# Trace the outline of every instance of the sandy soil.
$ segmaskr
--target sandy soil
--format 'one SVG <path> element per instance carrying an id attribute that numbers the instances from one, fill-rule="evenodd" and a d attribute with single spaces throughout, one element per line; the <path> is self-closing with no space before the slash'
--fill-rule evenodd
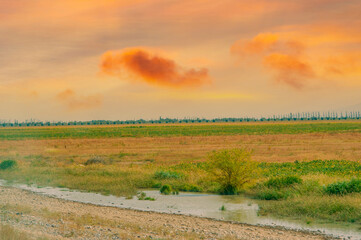
<path id="1" fill-rule="evenodd" d="M 0 221 L 2 225 L 9 225 L 13 227 L 17 230 L 28 234 L 35 238 L 42 237 L 46 239 L 275 239 L 280 240 L 285 239 L 289 240 L 294 239 L 330 239 L 330 238 L 312 233 L 292 231 L 268 227 L 253 226 L 219 221 L 201 218 L 186 216 L 145 212 L 108 207 L 103 207 L 67 201 L 43 196 L 22 190 L 6 187 L 0 187 Z"/>

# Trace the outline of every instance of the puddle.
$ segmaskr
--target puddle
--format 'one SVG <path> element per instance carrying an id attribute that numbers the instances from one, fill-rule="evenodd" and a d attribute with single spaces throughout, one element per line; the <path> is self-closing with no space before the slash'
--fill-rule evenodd
<path id="1" fill-rule="evenodd" d="M 61 188 L 48 187 L 40 188 L 23 184 L 11 184 L 10 186 L 62 199 L 85 203 L 146 211 L 152 211 L 164 213 L 170 213 L 212 218 L 220 220 L 234 221 L 242 223 L 257 225 L 280 226 L 292 229 L 307 230 L 326 234 L 347 239 L 361 239 L 361 234 L 360 225 L 354 224 L 335 224 L 327 223 L 323 224 L 319 223 L 315 223 L 307 224 L 301 221 L 286 219 L 279 219 L 268 217 L 258 216 L 257 213 L 259 208 L 256 200 L 251 199 L 240 196 L 226 196 L 207 194 L 179 192 L 179 195 L 161 195 L 157 190 L 144 190 L 147 196 L 155 198 L 155 201 L 139 200 L 135 197 L 132 199 L 125 199 L 124 197 L 106 196 L 96 193 L 83 192 Z M 0 185 L 4 186 L 8 185 L 5 180 L 0 180 Z M 226 207 L 224 211 L 220 210 L 222 206 Z"/>

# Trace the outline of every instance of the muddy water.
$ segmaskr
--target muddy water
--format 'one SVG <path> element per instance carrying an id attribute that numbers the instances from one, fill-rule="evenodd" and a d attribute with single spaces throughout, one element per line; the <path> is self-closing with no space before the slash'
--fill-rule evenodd
<path id="1" fill-rule="evenodd" d="M 110 195 L 106 196 L 100 194 L 70 190 L 65 188 L 57 188 L 49 187 L 41 188 L 20 184 L 11 184 L 11 186 L 27 190 L 48 196 L 79 202 L 105 206 L 109 206 L 155 212 L 181 214 L 225 220 L 257 225 L 257 224 L 271 226 L 280 226 L 292 229 L 298 229 L 321 232 L 330 235 L 347 239 L 361 239 L 361 232 L 360 225 L 352 224 L 332 224 L 326 223 L 324 224 L 316 223 L 307 224 L 301 221 L 286 219 L 280 219 L 258 216 L 257 212 L 259 209 L 257 201 L 240 196 L 224 196 L 207 194 L 191 193 L 184 193 L 182 192 L 178 195 L 161 195 L 159 191 L 151 190 L 144 191 L 147 196 L 155 198 L 155 201 L 139 200 L 135 197 L 132 199 L 127 199 Z M 0 180 L 0 185 L 10 185 L 6 181 Z M 226 210 L 220 210 L 223 205 Z"/>

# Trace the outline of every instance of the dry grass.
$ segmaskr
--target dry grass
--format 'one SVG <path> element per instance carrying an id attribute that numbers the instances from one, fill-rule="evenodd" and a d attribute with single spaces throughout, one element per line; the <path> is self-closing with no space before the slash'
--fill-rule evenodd
<path id="1" fill-rule="evenodd" d="M 28 237 L 27 234 L 24 233 L 16 230 L 12 227 L 8 225 L 6 225 L 0 224 L 0 240 L 17 240 L 21 239 L 24 240 L 28 240 L 32 239 Z"/>
<path id="2" fill-rule="evenodd" d="M 176 164 L 181 162 L 198 161 L 202 161 L 209 152 L 214 150 L 227 148 L 243 147 L 254 151 L 252 155 L 254 160 L 265 162 L 280 162 L 307 161 L 317 159 L 327 160 L 328 159 L 335 159 L 358 160 L 361 153 L 361 133 L 315 133 L 313 134 L 279 135 L 259 135 L 188 137 L 149 137 L 135 138 L 81 139 L 35 140 L 2 141 L 0 147 L 0 159 L 13 158 L 20 159 L 29 156 L 40 156 L 56 162 L 61 165 L 74 162 L 79 164 L 83 163 L 92 156 L 103 156 L 114 162 L 121 164 L 128 164 L 130 163 L 141 164 L 149 162 L 155 162 L 161 164 Z"/>

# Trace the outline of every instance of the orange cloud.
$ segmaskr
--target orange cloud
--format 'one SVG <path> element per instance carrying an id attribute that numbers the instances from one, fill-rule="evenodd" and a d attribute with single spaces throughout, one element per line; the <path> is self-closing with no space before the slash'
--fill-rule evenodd
<path id="1" fill-rule="evenodd" d="M 99 94 L 95 95 L 81 96 L 77 96 L 75 92 L 71 89 L 67 89 L 57 94 L 56 98 L 61 102 L 66 105 L 66 106 L 70 111 L 87 109 L 95 108 L 101 106 L 102 102 L 102 96 Z"/>
<path id="2" fill-rule="evenodd" d="M 106 53 L 102 56 L 101 67 L 102 72 L 109 75 L 118 76 L 122 76 L 124 71 L 149 84 L 161 86 L 174 87 L 198 87 L 211 81 L 207 69 L 185 69 L 175 63 L 173 60 L 159 56 L 141 48 L 132 48 L 130 49 L 126 49 L 120 53 L 116 54 L 109 52 Z"/>
<path id="3" fill-rule="evenodd" d="M 275 46 L 279 39 L 278 35 L 270 33 L 261 33 L 256 36 L 251 40 L 250 41 L 246 40 L 240 40 L 234 43 L 231 47 L 231 52 L 237 54 L 258 54 L 269 50 L 273 47 Z"/>
<path id="4" fill-rule="evenodd" d="M 264 62 L 265 66 L 277 71 L 277 80 L 280 82 L 285 83 L 293 87 L 298 89 L 303 87 L 307 79 L 315 77 L 314 71 L 311 66 L 307 62 L 302 60 L 295 56 L 280 54 L 275 53 L 271 54 L 264 58 Z"/>
<path id="5" fill-rule="evenodd" d="M 258 54 L 260 55 L 272 52 L 283 52 L 291 54 L 297 54 L 301 53 L 304 49 L 304 44 L 297 40 L 284 39 L 283 40 L 279 34 L 271 33 L 261 33 L 250 40 L 244 40 L 244 39 L 236 41 L 231 47 L 230 51 L 234 54 L 241 55 L 245 55 Z"/>
<path id="6" fill-rule="evenodd" d="M 294 88 L 300 89 L 304 86 L 306 79 L 314 77 L 314 72 L 309 63 L 302 59 L 301 55 L 304 50 L 304 46 L 300 41 L 289 39 L 282 39 L 279 34 L 271 33 L 261 33 L 250 40 L 240 40 L 231 46 L 231 52 L 246 58 L 253 55 L 263 58 L 263 65 L 269 69 L 276 72 L 276 80 L 280 83 L 286 84 Z"/>
<path id="7" fill-rule="evenodd" d="M 75 96 L 75 92 L 74 91 L 70 89 L 66 89 L 65 91 L 61 92 L 56 96 L 58 100 L 66 100 Z"/>
<path id="8" fill-rule="evenodd" d="M 359 78 L 361 74 L 361 56 L 360 51 L 356 44 L 361 41 L 360 34 L 351 29 L 341 29 L 337 26 L 324 24 L 314 26 L 310 25 L 296 26 L 292 28 L 285 26 L 279 29 L 282 31 L 275 33 L 261 33 L 249 40 L 243 39 L 235 42 L 230 49 L 232 53 L 242 57 L 244 59 L 248 58 L 255 62 L 261 63 L 269 70 L 276 73 L 274 76 L 278 83 L 285 84 L 295 88 L 299 89 L 311 82 L 306 80 L 312 79 L 314 84 L 319 80 L 335 80 L 342 82 L 360 83 Z"/>
<path id="9" fill-rule="evenodd" d="M 326 73 L 344 77 L 347 76 L 361 76 L 361 52 L 357 51 L 356 52 L 350 53 L 346 53 L 338 55 L 331 56 L 323 60 L 324 68 L 326 72 Z"/>

